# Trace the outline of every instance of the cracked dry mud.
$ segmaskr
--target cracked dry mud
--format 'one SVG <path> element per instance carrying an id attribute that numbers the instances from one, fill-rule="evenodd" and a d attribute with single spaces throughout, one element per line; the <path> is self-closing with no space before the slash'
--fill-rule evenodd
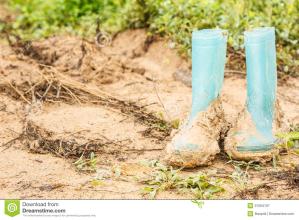
<path id="1" fill-rule="evenodd" d="M 116 36 L 111 45 L 101 49 L 96 48 L 94 44 L 75 37 L 65 36 L 55 37 L 32 43 L 31 48 L 36 52 L 25 55 L 12 48 L 3 40 L 0 45 L 0 198 L 64 198 L 131 199 L 143 198 L 139 191 L 144 185 L 136 181 L 136 177 L 146 176 L 152 170 L 139 162 L 145 160 L 158 160 L 164 158 L 167 144 L 170 140 L 170 124 L 174 119 L 184 120 L 188 114 L 191 101 L 191 89 L 183 83 L 173 78 L 173 74 L 179 69 L 187 69 L 191 65 L 180 57 L 173 49 L 169 49 L 168 42 L 158 38 L 149 44 L 145 30 L 129 30 Z M 244 105 L 246 96 L 246 82 L 244 78 L 234 75 L 226 75 L 222 95 L 223 107 L 228 120 L 232 122 Z M 255 194 L 240 194 L 230 181 L 224 185 L 226 191 L 216 196 L 220 198 L 244 197 L 249 198 L 299 198 L 299 188 L 289 188 L 285 179 L 280 179 L 277 185 L 259 189 Z M 299 79 L 292 78 L 277 87 L 282 109 L 287 118 L 294 124 L 299 123 Z M 200 167 L 192 170 L 182 171 L 184 175 L 200 171 L 221 175 L 230 176 L 234 170 L 231 164 L 226 163 L 230 160 L 220 153 L 209 167 Z M 92 151 L 96 153 L 98 174 L 78 172 L 72 163 L 83 153 L 87 155 Z M 271 181 L 273 177 L 266 174 L 274 169 L 269 162 L 262 171 L 249 170 L 250 184 L 261 184 L 266 181 Z M 277 168 L 281 170 L 290 169 L 291 163 L 299 164 L 299 157 L 294 155 L 281 155 L 284 166 Z M 193 198 L 190 194 L 177 194 L 174 190 L 158 193 L 158 198 Z M 104 176 L 99 186 L 92 185 L 91 181 L 99 175 Z M 63 84 L 64 77 L 68 77 L 78 83 Z M 101 92 L 100 99 L 93 91 Z M 55 71 L 59 73 L 62 78 L 57 77 Z M 86 87 L 92 88 L 86 92 Z"/>

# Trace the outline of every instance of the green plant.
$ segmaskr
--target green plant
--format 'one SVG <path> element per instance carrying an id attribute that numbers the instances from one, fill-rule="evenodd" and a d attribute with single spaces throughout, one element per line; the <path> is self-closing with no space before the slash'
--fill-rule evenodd
<path id="1" fill-rule="evenodd" d="M 174 189 L 178 186 L 176 185 L 181 181 L 181 177 L 178 174 L 178 170 L 175 170 L 171 167 L 169 168 L 159 163 L 155 163 L 157 164 L 154 164 L 155 168 L 153 175 L 147 180 L 144 182 L 148 185 L 142 189 L 144 190 L 142 190 L 144 194 L 148 194 L 151 199 L 155 198 L 155 197 L 159 191 L 165 191 L 170 189 Z"/>
<path id="2" fill-rule="evenodd" d="M 224 191 L 224 188 L 220 186 L 223 182 L 222 179 L 209 177 L 208 175 L 200 172 L 201 173 L 195 174 L 197 175 L 190 176 L 182 180 L 179 185 L 179 189 L 188 189 L 194 194 L 197 199 L 208 199 L 212 198 L 215 193 L 222 192 Z"/>
<path id="3" fill-rule="evenodd" d="M 142 189 L 142 193 L 148 195 L 152 200 L 160 191 L 175 190 L 178 192 L 185 192 L 193 194 L 196 199 L 208 199 L 213 197 L 213 195 L 219 192 L 223 192 L 224 188 L 220 186 L 222 182 L 222 180 L 218 178 L 211 177 L 205 174 L 200 172 L 195 175 L 185 177 L 180 174 L 180 169 L 176 170 L 171 167 L 167 167 L 157 162 L 153 164 L 154 168 L 154 172 L 153 173 L 148 180 L 142 182 L 148 185 Z"/>
<path id="4" fill-rule="evenodd" d="M 196 29 L 220 27 L 229 31 L 229 35 L 228 44 L 236 50 L 243 49 L 243 32 L 248 29 L 261 26 L 275 26 L 276 32 L 278 47 L 278 51 L 277 55 L 280 63 L 284 63 L 286 67 L 299 66 L 299 59 L 293 59 L 299 56 L 297 47 L 299 28 L 299 0 L 278 0 L 268 1 L 252 0 L 248 1 L 244 0 L 217 0 L 213 1 L 205 0 L 192 0 L 188 1 L 180 0 L 168 0 L 162 1 L 145 1 L 150 5 L 155 2 L 156 8 L 154 15 L 150 19 L 148 23 L 151 30 L 166 35 L 172 40 L 177 43 L 177 48 L 181 51 L 190 54 L 191 50 L 191 39 L 190 41 L 191 32 Z M 285 71 L 290 71 L 290 68 L 284 68 Z"/>
<path id="5" fill-rule="evenodd" d="M 202 208 L 204 204 L 204 201 L 196 200 L 194 200 L 190 201 L 194 204 L 195 204 L 200 208 Z"/>
<path id="6" fill-rule="evenodd" d="M 230 177 L 234 185 L 238 192 L 243 192 L 247 190 L 248 189 L 249 179 L 249 175 L 248 171 L 251 169 L 257 171 L 263 170 L 260 164 L 254 161 L 248 161 L 250 162 L 242 161 L 238 161 L 234 160 L 230 157 L 229 156 L 230 160 L 227 163 L 232 165 L 234 168 L 234 170 Z"/>
<path id="7" fill-rule="evenodd" d="M 190 54 L 191 48 L 191 32 L 197 29 L 218 27 L 229 30 L 229 36 L 228 43 L 235 51 L 243 49 L 243 32 L 248 29 L 261 26 L 274 26 L 276 29 L 279 70 L 289 73 L 296 73 L 299 66 L 299 53 L 298 49 L 299 29 L 299 0 L 274 0 L 270 1 L 250 0 L 191 0 L 187 1 L 183 0 L 9 0 L 11 7 L 17 10 L 18 15 L 13 25 L 14 31 L 23 38 L 36 38 L 49 36 L 54 33 L 65 32 L 79 34 L 84 36 L 88 36 L 95 33 L 98 17 L 100 20 L 101 28 L 108 32 L 113 33 L 129 28 L 147 27 L 153 33 L 160 34 L 168 37 L 171 41 L 175 43 L 177 49 L 184 54 Z"/>
<path id="8" fill-rule="evenodd" d="M 96 179 L 92 179 L 90 182 L 90 184 L 94 187 L 102 186 L 106 184 L 101 180 Z"/>
<path id="9" fill-rule="evenodd" d="M 277 147 L 283 147 L 287 149 L 289 149 L 295 147 L 296 142 L 298 142 L 299 140 L 299 131 L 290 131 L 292 132 L 284 133 L 280 133 L 276 134 L 277 137 L 282 140 L 282 143 L 277 145 L 279 146 Z"/>
<path id="10" fill-rule="evenodd" d="M 245 169 L 246 171 L 250 169 L 257 170 L 255 171 L 260 171 L 262 168 L 260 164 L 255 161 L 250 161 L 248 162 L 244 161 L 240 161 L 234 160 L 230 157 L 229 156 L 230 160 L 226 163 L 228 164 L 232 164 L 234 166 L 232 167 L 237 167 Z"/>
<path id="11" fill-rule="evenodd" d="M 120 19 L 123 12 L 128 6 L 128 0 L 122 0 L 63 0 L 10 0 L 10 5 L 18 11 L 19 15 L 14 22 L 13 27 L 16 33 L 24 38 L 35 38 L 46 37 L 54 33 L 67 32 L 87 36 L 95 32 L 97 25 L 97 19 L 100 19 L 101 27 L 108 31 L 114 32 L 122 29 L 127 25 L 125 19 Z"/>
<path id="12" fill-rule="evenodd" d="M 172 128 L 177 129 L 179 128 L 180 124 L 180 120 L 179 119 L 175 119 L 171 121 Z"/>
<path id="13" fill-rule="evenodd" d="M 282 150 L 286 150 L 288 152 L 286 153 L 291 153 L 299 156 L 299 130 L 298 125 L 294 127 L 291 126 L 291 131 L 286 133 L 280 133 L 276 134 L 277 138 L 280 140 L 276 145 L 277 148 Z M 278 160 L 275 160 L 276 164 L 277 162 L 276 161 Z M 274 160 L 273 161 L 274 163 Z"/>
<path id="14" fill-rule="evenodd" d="M 95 172 L 96 170 L 97 163 L 97 159 L 94 153 L 92 152 L 89 157 L 90 158 L 86 159 L 84 158 L 84 154 L 82 154 L 78 160 L 73 163 L 79 171 L 84 171 Z"/>
<path id="15" fill-rule="evenodd" d="M 249 176 L 247 170 L 243 170 L 238 166 L 234 166 L 235 168 L 234 172 L 230 176 L 232 180 L 237 191 L 241 192 L 247 189 L 249 181 Z"/>

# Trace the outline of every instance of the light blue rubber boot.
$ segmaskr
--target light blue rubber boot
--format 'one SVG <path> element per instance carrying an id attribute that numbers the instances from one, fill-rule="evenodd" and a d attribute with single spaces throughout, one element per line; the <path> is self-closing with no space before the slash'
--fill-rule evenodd
<path id="1" fill-rule="evenodd" d="M 276 64 L 275 33 L 275 29 L 272 27 L 264 27 L 245 32 L 246 69 L 247 73 L 247 98 L 246 107 L 230 130 L 225 145 L 226 150 L 234 159 L 263 161 L 272 159 L 272 154 L 275 153 L 274 147 L 276 140 L 273 130 L 278 130 L 281 125 L 282 115 L 278 117 L 279 111 L 276 100 L 277 79 Z"/>
<path id="2" fill-rule="evenodd" d="M 193 167 L 201 165 L 207 165 L 220 150 L 218 145 L 218 141 L 225 122 L 223 108 L 219 97 L 223 82 L 224 76 L 224 68 L 226 56 L 227 32 L 219 29 L 206 29 L 192 32 L 192 105 L 190 114 L 187 121 L 181 127 L 173 137 L 172 141 L 167 145 L 167 159 L 170 165 L 185 167 Z"/>

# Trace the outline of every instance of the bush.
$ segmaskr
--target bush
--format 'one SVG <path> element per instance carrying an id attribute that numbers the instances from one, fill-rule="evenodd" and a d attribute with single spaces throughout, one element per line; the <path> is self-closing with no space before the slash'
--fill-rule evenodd
<path id="1" fill-rule="evenodd" d="M 288 71 L 288 66 L 297 68 L 299 65 L 299 49 L 297 48 L 299 36 L 299 0 L 273 0 L 269 1 L 263 0 L 180 0 L 10 0 L 11 6 L 18 9 L 19 15 L 14 24 L 14 30 L 23 37 L 28 38 L 34 38 L 45 37 L 58 32 L 70 32 L 87 36 L 94 32 L 96 27 L 96 19 L 100 18 L 102 28 L 110 32 L 116 32 L 127 28 L 144 27 L 148 27 L 151 32 L 168 36 L 170 39 L 177 43 L 177 47 L 184 53 L 190 54 L 191 43 L 190 38 L 192 30 L 206 28 L 213 28 L 217 27 L 229 30 L 229 45 L 236 50 L 242 49 L 243 37 L 244 30 L 260 26 L 275 26 L 278 46 L 278 56 L 279 62 L 286 65 L 285 70 Z"/>
<path id="2" fill-rule="evenodd" d="M 176 42 L 177 42 L 182 51 L 186 51 L 190 52 L 191 45 L 190 38 L 192 30 L 206 28 L 212 28 L 217 27 L 229 30 L 229 36 L 228 43 L 235 49 L 239 49 L 243 47 L 243 32 L 248 29 L 261 26 L 274 26 L 276 29 L 276 33 L 279 52 L 277 53 L 279 60 L 282 60 L 286 65 L 295 66 L 299 65 L 298 59 L 299 51 L 297 46 L 299 37 L 299 1 L 277 0 L 266 1 L 260 0 L 198 0 L 191 0 L 187 1 L 181 0 L 165 0 L 155 1 L 151 0 L 148 4 L 156 4 L 157 11 L 151 18 L 148 24 L 151 29 L 155 32 L 166 34 Z"/>

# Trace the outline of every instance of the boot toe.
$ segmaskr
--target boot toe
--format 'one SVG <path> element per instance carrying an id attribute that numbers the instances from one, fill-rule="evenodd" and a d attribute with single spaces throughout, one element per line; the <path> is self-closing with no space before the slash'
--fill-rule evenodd
<path id="1" fill-rule="evenodd" d="M 266 137 L 258 132 L 254 123 L 253 122 L 249 112 L 248 112 L 245 107 L 236 119 L 229 131 L 225 140 L 225 150 L 228 155 L 232 158 L 237 160 L 250 161 L 266 162 L 272 160 L 273 156 L 278 154 L 278 151 L 275 147 L 276 142 L 274 137 L 271 139 L 270 137 Z M 280 107 L 277 102 L 275 106 L 275 119 L 273 122 L 273 133 L 279 132 L 286 129 L 286 123 L 282 114 L 281 113 Z"/>
<path id="2" fill-rule="evenodd" d="M 198 113 L 197 117 L 192 121 L 191 126 L 183 126 L 174 136 L 171 142 L 167 146 L 167 155 L 165 159 L 168 164 L 175 166 L 189 168 L 211 164 L 211 162 L 215 157 L 216 154 L 220 152 L 218 141 L 220 137 L 221 130 L 226 126 L 226 122 L 224 119 L 223 109 L 222 107 L 221 100 L 217 99 L 212 103 L 206 111 Z"/>
<path id="3" fill-rule="evenodd" d="M 168 164 L 174 166 L 188 168 L 193 168 L 199 166 L 210 165 L 213 159 L 215 158 L 216 154 L 220 152 L 220 150 L 217 142 L 216 141 L 212 141 L 212 143 L 206 143 L 206 145 L 201 145 L 189 143 L 185 146 L 180 148 L 180 149 L 175 148 L 172 143 L 168 144 L 167 149 L 167 155 L 165 159 Z M 192 148 L 189 147 L 192 146 Z"/>

